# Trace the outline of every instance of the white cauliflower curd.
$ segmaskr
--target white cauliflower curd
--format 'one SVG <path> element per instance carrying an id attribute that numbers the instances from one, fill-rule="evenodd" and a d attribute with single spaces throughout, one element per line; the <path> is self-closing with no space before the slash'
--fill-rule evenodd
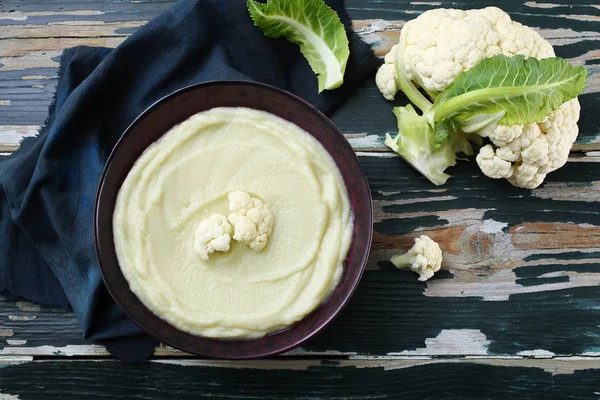
<path id="1" fill-rule="evenodd" d="M 439 8 L 426 11 L 415 19 L 407 22 L 401 30 L 400 43 L 395 45 L 385 57 L 385 63 L 378 71 L 375 82 L 386 99 L 393 100 L 399 87 L 390 83 L 396 81 L 394 65 L 398 48 L 402 43 L 402 48 L 397 57 L 402 63 L 407 78 L 434 96 L 448 87 L 460 73 L 473 67 L 483 60 L 499 54 L 510 55 L 520 55 L 541 59 L 555 56 L 552 46 L 533 29 L 511 20 L 510 16 L 497 7 L 488 7 L 483 9 L 463 10 Z"/>
<path id="2" fill-rule="evenodd" d="M 561 106 L 540 122 L 522 125 L 499 126 L 488 136 L 492 143 L 481 148 L 476 158 L 478 164 L 483 173 L 490 178 L 506 178 L 514 186 L 533 189 L 539 186 L 544 180 L 547 174 L 562 167 L 567 161 L 570 150 L 578 135 L 578 121 L 580 113 L 580 102 L 576 99 L 572 99 Z"/>
<path id="3" fill-rule="evenodd" d="M 499 55 L 511 58 L 520 56 L 542 60 L 556 57 L 552 46 L 532 29 L 512 20 L 508 14 L 495 6 L 476 10 L 432 9 L 406 23 L 402 29 L 399 41 L 385 57 L 385 62 L 377 72 L 376 83 L 385 99 L 392 100 L 400 89 L 423 113 L 432 127 L 433 133 L 428 136 L 438 141 L 442 130 L 451 128 L 461 132 L 455 135 L 476 134 L 488 140 L 480 149 L 475 161 L 486 176 L 496 179 L 506 178 L 513 186 L 531 189 L 539 187 L 548 173 L 564 166 L 571 148 L 577 137 L 580 106 L 576 96 L 583 88 L 587 72 L 573 70 L 574 82 L 560 82 L 566 87 L 578 85 L 578 92 L 573 89 L 551 108 L 542 100 L 538 101 L 537 110 L 531 111 L 538 119 L 529 118 L 526 123 L 516 123 L 519 105 L 510 110 L 511 104 L 503 108 L 491 101 L 490 112 L 480 107 L 480 115 L 464 124 L 465 114 L 481 104 L 472 105 L 453 114 L 445 113 L 444 118 L 455 119 L 441 128 L 432 126 L 441 119 L 435 114 L 443 109 L 438 104 L 442 95 L 463 73 L 472 69 L 483 61 Z M 402 147 L 402 129 L 396 138 L 388 138 L 386 143 L 413 165 L 417 164 L 414 154 L 406 158 L 407 139 Z M 426 175 L 427 167 L 416 167 L 435 184 L 444 184 L 449 175 L 443 174 L 443 169 L 432 177 Z M 527 117 L 531 97 L 522 94 L 525 113 L 519 117 Z M 491 79 L 491 84 L 486 81 L 487 86 L 507 86 L 504 81 Z M 411 112 L 395 112 L 416 121 L 418 115 Z M 530 71 L 538 69 L 543 77 L 544 65 L 527 65 Z M 470 145 L 462 144 L 464 154 L 471 155 L 475 153 Z M 523 69 L 508 72 L 506 76 L 514 77 L 517 73 L 528 74 Z M 455 160 L 446 158 L 441 161 L 447 166 L 454 165 Z M 406 119 L 398 124 L 406 129 L 410 122 Z M 548 63 L 548 75 L 554 74 L 553 66 Z M 454 96 L 466 93 L 456 89 Z M 539 95 L 556 96 L 550 92 Z M 525 77 L 522 85 L 530 84 Z M 459 137 L 453 143 L 462 143 Z M 421 126 L 421 132 L 428 133 Z M 428 159 L 436 158 L 429 154 Z"/>
<path id="4" fill-rule="evenodd" d="M 216 251 L 225 252 L 229 250 L 230 246 L 232 227 L 224 216 L 219 214 L 214 214 L 200 222 L 195 232 L 195 236 L 194 249 L 199 256 L 204 260 L 208 260 L 210 254 Z"/>
<path id="5" fill-rule="evenodd" d="M 418 281 L 425 281 L 431 278 L 436 272 L 440 270 L 443 258 L 440 246 L 432 239 L 426 235 L 422 235 L 415 239 L 415 244 L 408 252 L 394 256 L 391 261 L 397 269 L 409 269 L 419 275 Z"/>
<path id="6" fill-rule="evenodd" d="M 238 242 L 256 251 L 264 249 L 273 230 L 273 215 L 268 206 L 259 199 L 251 197 L 248 193 L 241 191 L 235 191 L 228 194 L 230 215 L 226 217 L 220 214 L 214 214 L 200 222 L 195 232 L 194 250 L 204 260 L 209 260 L 209 255 L 216 251 L 226 252 L 230 250 L 230 243 L 232 238 Z"/>
<path id="7" fill-rule="evenodd" d="M 247 245 L 255 251 L 261 251 L 265 247 L 272 232 L 274 223 L 273 215 L 268 206 L 259 199 L 251 197 L 248 193 L 241 191 L 236 191 L 229 194 L 229 209 L 231 213 L 228 217 L 229 222 L 233 225 L 234 233 L 233 238 L 240 243 Z"/>

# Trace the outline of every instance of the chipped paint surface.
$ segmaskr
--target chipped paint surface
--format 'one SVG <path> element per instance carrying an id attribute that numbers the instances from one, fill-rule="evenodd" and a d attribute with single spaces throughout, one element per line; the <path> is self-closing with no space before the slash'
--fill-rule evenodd
<path id="1" fill-rule="evenodd" d="M 347 134 L 346 137 L 354 149 L 359 150 L 363 149 L 367 149 L 384 148 L 384 144 L 380 135 L 354 134 Z"/>
<path id="2" fill-rule="evenodd" d="M 534 196 L 545 199 L 549 199 L 565 201 L 569 201 L 600 202 L 600 181 L 580 183 L 576 183 L 569 185 L 560 184 L 555 182 L 548 182 L 540 187 L 535 189 L 531 192 Z"/>
<path id="3" fill-rule="evenodd" d="M 474 329 L 444 329 L 434 338 L 429 338 L 425 340 L 425 348 L 421 348 L 414 350 L 408 350 L 398 353 L 388 353 L 389 356 L 429 356 L 452 355 L 487 355 L 490 342 L 480 330 Z"/>
<path id="4" fill-rule="evenodd" d="M 545 350 L 541 349 L 537 349 L 535 350 L 530 350 L 522 351 L 518 353 L 517 354 L 521 356 L 537 358 L 551 358 L 555 356 L 556 356 L 555 353 Z"/>
<path id="5" fill-rule="evenodd" d="M 484 233 L 494 234 L 498 234 L 502 233 L 504 228 L 508 227 L 508 223 L 503 222 L 499 222 L 492 219 L 486 219 L 485 221 L 484 219 L 482 226 L 480 227 L 480 231 Z"/>
<path id="6" fill-rule="evenodd" d="M 479 297 L 485 301 L 508 301 L 511 295 L 571 289 L 579 287 L 589 287 L 600 286 L 600 274 L 594 273 L 583 273 L 565 272 L 564 276 L 569 277 L 568 281 L 553 283 L 543 283 L 538 285 L 524 286 L 517 283 L 517 278 L 513 270 L 501 270 L 487 277 L 486 281 L 482 282 L 466 282 L 461 279 L 461 273 L 457 272 L 456 279 L 450 280 L 441 280 L 429 282 L 425 291 L 426 296 L 445 297 Z"/>
<path id="7" fill-rule="evenodd" d="M 592 31 L 576 31 L 572 29 L 563 28 L 551 29 L 539 29 L 538 32 L 549 42 L 554 46 L 563 46 L 573 44 L 583 40 L 588 40 L 595 41 L 600 40 L 600 33 Z"/>
<path id="8" fill-rule="evenodd" d="M 359 354 L 355 352 L 344 352 L 337 350 L 326 350 L 324 351 L 319 351 L 318 354 L 323 355 L 327 357 L 348 356 L 356 356 Z M 310 355 L 315 353 L 305 349 L 305 348 L 300 347 L 291 350 L 283 354 L 289 356 L 305 356 Z"/>
<path id="9" fill-rule="evenodd" d="M 0 391 L 0 400 L 20 400 L 20 397 L 17 395 L 13 395 L 5 393 L 1 393 Z"/>
<path id="10" fill-rule="evenodd" d="M 103 346 L 86 344 L 86 345 L 49 346 L 23 347 L 23 345 L 27 343 L 18 344 L 19 347 L 8 347 L 0 348 L 0 356 L 110 356 L 108 352 Z M 357 352 L 343 352 L 336 350 L 319 351 L 318 353 L 306 350 L 300 347 L 284 353 L 279 357 L 302 357 L 318 355 L 322 357 L 347 357 L 358 356 Z M 163 344 L 161 344 L 154 350 L 154 356 L 159 357 L 188 357 L 193 355 Z"/>
<path id="11" fill-rule="evenodd" d="M 35 319 L 37 317 L 34 315 L 9 315 L 8 318 L 11 321 L 30 321 Z"/>
<path id="12" fill-rule="evenodd" d="M 151 362 L 159 364 L 179 365 L 189 367 L 200 367 L 205 366 L 221 368 L 246 369 L 247 368 L 262 370 L 278 370 L 282 369 L 296 371 L 305 371 L 309 368 L 321 365 L 321 360 L 317 359 L 313 360 L 302 360 L 286 361 L 285 363 L 273 362 L 272 363 L 261 361 L 217 361 L 199 360 L 195 359 L 191 360 L 181 359 L 167 359 L 165 360 L 152 360 Z"/>
<path id="13" fill-rule="evenodd" d="M 398 31 L 402 28 L 406 21 L 389 20 L 379 19 L 369 19 L 365 20 L 353 20 L 353 30 L 357 33 L 361 35 L 374 33 L 379 32 L 385 32 L 398 30 Z"/>
<path id="14" fill-rule="evenodd" d="M 27 38 L 29 34 L 31 39 L 16 47 L 10 46 L 4 51 L 0 51 L 0 70 L 12 71 L 47 66 L 57 67 L 56 60 L 62 49 L 78 45 L 85 45 L 114 47 L 121 43 L 129 32 L 127 29 L 134 29 L 144 24 L 147 20 L 108 22 L 95 18 L 95 14 L 90 14 L 85 18 L 76 18 L 75 13 L 72 20 L 50 22 L 44 25 L 32 25 L 12 26 L 1 32 L 0 36 Z M 379 18 L 353 20 L 353 26 L 362 38 L 372 45 L 378 55 L 382 56 L 397 42 L 399 31 L 406 21 L 402 20 L 387 20 Z M 567 25 L 559 28 L 533 26 L 541 35 L 555 46 L 568 46 L 600 40 L 600 33 L 589 29 L 579 29 Z M 572 63 L 587 66 L 590 73 L 584 93 L 592 94 L 600 92 L 600 68 L 595 68 L 587 63 L 600 59 L 600 53 L 592 47 L 589 51 L 569 57 Z M 378 141 L 374 138 L 364 139 L 356 138 L 358 150 L 389 151 L 383 144 L 383 133 L 373 134 L 365 133 L 366 136 L 379 136 Z M 596 148 L 599 132 L 592 137 L 582 137 L 573 147 L 578 150 Z M 16 18 L 21 18 L 27 15 L 35 16 L 35 13 L 24 12 L 22 16 L 16 11 L 15 13 L 5 13 Z M 549 3 L 529 2 L 528 6 L 540 8 Z M 586 15 L 567 15 L 567 17 L 578 21 Z M 415 2 L 411 5 L 424 5 L 437 2 Z M 47 48 L 43 51 L 38 51 L 42 46 Z M 123 28 L 128 33 L 120 33 Z M 582 133 L 589 132 L 585 128 Z M 119 34 L 124 37 L 114 37 Z M 385 132 L 379 129 L 375 132 Z M 0 152 L 7 152 L 1 148 Z M 395 128 L 391 125 L 389 130 Z M 62 15 L 60 11 L 56 15 Z"/>
<path id="15" fill-rule="evenodd" d="M 584 163 L 591 163 L 600 162 L 597 151 L 587 151 L 584 157 L 578 156 L 573 156 L 573 154 L 569 155 L 568 162 L 573 163 L 573 162 Z"/>
<path id="16" fill-rule="evenodd" d="M 458 199 L 454 196 L 435 196 L 437 197 L 419 198 L 405 198 L 407 199 L 402 198 L 385 202 L 385 206 L 393 206 L 404 205 L 429 202 L 434 202 L 438 201 L 440 202 Z M 425 228 L 418 228 L 416 230 L 422 230 Z"/>
<path id="17" fill-rule="evenodd" d="M 95 356 L 105 356 L 110 355 L 103 346 L 97 345 L 69 345 L 60 347 L 50 346 L 26 347 L 21 346 L 12 348 L 6 347 L 0 350 L 0 356 L 76 356 L 80 355 Z"/>
<path id="18" fill-rule="evenodd" d="M 21 80 L 35 80 L 48 79 L 53 78 L 51 79 L 57 78 L 56 76 L 48 77 L 50 76 L 38 75 L 25 75 L 21 77 Z"/>
<path id="19" fill-rule="evenodd" d="M 476 168 L 457 166 L 448 185 L 437 189 L 406 169 L 403 161 L 384 146 L 382 132 L 394 130 L 395 120 L 385 124 L 361 116 L 387 114 L 394 104 L 380 102 L 379 108 L 371 105 L 382 99 L 368 87 L 356 118 L 338 118 L 347 132 L 365 132 L 346 135 L 367 167 L 373 194 L 377 229 L 367 277 L 362 280 L 357 299 L 363 302 L 345 312 L 349 317 L 328 329 L 348 335 L 332 334 L 332 338 L 289 352 L 286 356 L 311 358 L 288 364 L 280 359 L 258 362 L 263 369 L 296 369 L 304 371 L 320 367 L 316 357 L 346 358 L 340 366 L 392 369 L 439 362 L 438 355 L 466 356 L 472 362 L 488 366 L 542 369 L 553 374 L 569 374 L 598 365 L 600 344 L 592 339 L 600 329 L 585 323 L 557 332 L 558 324 L 539 334 L 532 330 L 512 335 L 500 354 L 491 358 L 487 351 L 515 329 L 514 320 L 527 321 L 518 311 L 503 308 L 507 304 L 488 304 L 485 300 L 506 301 L 526 295 L 519 306 L 522 311 L 541 299 L 596 321 L 595 303 L 586 304 L 583 289 L 597 290 L 600 260 L 600 228 L 593 209 L 579 209 L 598 202 L 600 190 L 597 165 L 600 161 L 600 131 L 593 117 L 583 122 L 576 150 L 590 150 L 586 157 L 574 155 L 568 163 L 588 165 L 556 172 L 541 188 L 532 192 L 534 199 L 524 197 L 525 205 L 530 199 L 555 220 L 540 213 L 519 219 L 513 215 L 506 216 L 502 200 L 517 203 L 517 195 L 493 195 L 494 191 L 511 192 L 511 188 L 479 180 Z M 51 91 L 56 79 L 55 72 L 41 69 L 46 66 L 53 68 L 62 49 L 81 44 L 115 47 L 132 31 L 118 31 L 123 27 L 134 29 L 145 22 L 131 21 L 113 24 L 103 11 L 52 11 L 0 13 L 8 21 L 26 21 L 0 31 L 7 39 L 0 48 L 0 78 L 26 86 L 25 94 Z M 559 4 L 530 1 L 524 4 L 508 4 L 519 18 L 541 26 L 535 28 L 574 64 L 586 66 L 590 72 L 585 101 L 589 105 L 596 104 L 600 90 L 597 45 L 600 35 L 592 25 L 598 18 L 586 14 L 583 4 L 560 8 L 563 20 L 545 18 L 544 9 L 555 9 Z M 73 316 L 45 310 L 23 309 L 17 304 L 0 318 L 0 334 L 8 344 L 0 353 L 5 364 L 9 354 L 108 357 L 106 350 L 95 345 L 64 345 L 65 332 L 51 330 Z M 406 274 L 385 292 L 380 288 L 390 282 L 383 261 L 398 248 L 411 242 L 420 233 L 427 233 L 443 245 L 445 262 L 441 276 L 422 285 Z M 383 10 L 381 18 L 354 20 L 354 28 L 382 57 L 398 40 L 399 32 L 411 12 L 437 6 L 440 2 L 414 1 L 414 10 Z M 24 126 L 11 130 L 0 125 L 0 154 L 7 154 L 17 148 L 22 137 L 36 135 L 42 120 L 28 121 L 30 110 L 4 94 L 2 98 L 12 103 L 4 111 L 22 113 Z M 390 332 L 402 332 L 393 338 L 373 327 L 373 320 L 395 315 L 388 328 Z M 450 322 L 444 322 L 445 306 L 459 308 L 470 304 L 473 317 L 453 313 Z M 407 305 L 416 306 L 424 301 L 432 305 L 421 320 L 413 320 L 416 311 L 408 307 L 399 314 L 392 314 Z M 167 346 L 160 346 L 154 353 L 160 357 L 190 356 Z M 186 358 L 181 366 L 214 366 L 218 361 L 192 360 Z M 38 23 L 40 16 L 73 15 L 73 19 Z M 535 211 L 536 207 L 528 205 L 512 213 L 517 215 Z M 387 343 L 379 353 L 369 350 L 374 342 Z M 363 354 L 387 354 L 389 349 L 404 355 L 368 357 Z M 368 6 L 374 12 L 390 2 L 374 2 Z M 49 105 L 50 98 L 32 101 L 37 107 Z M 556 357 L 572 353 L 590 357 L 581 359 Z M 554 336 L 548 345 L 535 343 L 547 337 L 549 331 Z M 487 195 L 494 196 L 495 203 L 479 204 Z M 361 298 L 360 290 L 370 286 L 376 289 Z M 574 337 L 571 347 L 550 351 L 551 346 L 565 346 Z M 356 342 L 343 350 L 324 350 L 344 347 L 344 340 Z M 147 19 L 148 14 L 141 12 L 133 18 Z M 376 175 L 383 169 L 389 174 L 381 179 Z M 107 20 L 94 20 L 94 15 L 103 15 Z M 490 315 L 478 315 L 478 310 L 486 310 Z M 80 334 L 76 327 L 66 334 Z M 165 366 L 180 363 L 160 361 Z M 589 178 L 579 178 L 580 173 L 588 174 Z M 591 351 L 580 354 L 580 347 Z M 37 319 L 13 319 L 7 316 Z"/>
<path id="20" fill-rule="evenodd" d="M 18 301 L 17 300 L 16 305 L 21 311 L 30 312 L 39 312 L 41 308 L 40 305 L 27 301 Z"/>
<path id="21" fill-rule="evenodd" d="M 529 1 L 525 2 L 525 4 L 526 6 L 534 8 L 545 8 L 543 9 L 559 7 L 561 6 L 560 4 L 546 3 L 539 3 L 535 1 Z"/>
<path id="22" fill-rule="evenodd" d="M 33 51 L 17 56 L 4 56 L 4 58 L 0 52 L 0 71 L 4 71 L 24 69 L 46 67 L 58 68 L 59 64 L 56 60 L 60 55 L 62 51 L 50 50 L 45 51 Z"/>
<path id="23" fill-rule="evenodd" d="M 14 334 L 14 330 L 11 328 L 0 328 L 0 337 L 12 337 Z"/>
<path id="24" fill-rule="evenodd" d="M 441 6 L 442 4 L 441 2 L 437 2 L 433 1 L 434 2 L 418 1 L 414 1 L 409 4 L 416 5 L 420 5 L 437 6 Z"/>
<path id="25" fill-rule="evenodd" d="M 17 125 L 4 125 L 0 127 L 0 151 L 16 151 L 20 145 L 22 140 L 28 137 L 33 137 L 37 136 L 40 126 L 30 125 L 31 126 Z"/>
<path id="26" fill-rule="evenodd" d="M 73 16 L 82 16 L 103 15 L 104 13 L 103 11 L 93 10 L 75 10 L 73 11 L 53 11 L 31 12 L 33 11 L 25 12 L 18 11 L 6 12 L 0 12 L 0 20 L 26 21 L 29 17 L 48 16 L 68 15 Z"/>
<path id="27" fill-rule="evenodd" d="M 598 360 L 592 359 L 585 359 L 586 363 L 578 364 L 575 359 L 567 358 L 543 359 L 528 359 L 508 357 L 506 358 L 479 358 L 469 357 L 467 361 L 474 364 L 495 366 L 539 368 L 553 375 L 564 374 L 570 375 L 578 371 L 587 369 L 591 366 L 595 366 Z M 388 363 L 384 368 L 387 370 L 409 368 L 415 365 L 423 365 L 444 363 L 455 364 L 463 362 L 459 360 L 453 360 L 431 359 L 433 360 L 409 361 L 393 361 Z"/>
<path id="28" fill-rule="evenodd" d="M 18 346 L 25 345 L 27 342 L 27 340 L 22 340 L 8 339 L 6 341 L 8 345 L 13 345 Z"/>
<path id="29" fill-rule="evenodd" d="M 579 14 L 581 15 L 565 14 L 559 14 L 558 17 L 576 20 L 579 21 L 600 22 L 600 16 L 591 15 L 587 15 Z"/>
<path id="30" fill-rule="evenodd" d="M 399 156 L 393 153 L 387 152 L 362 152 L 358 151 L 356 152 L 357 156 L 365 157 L 384 158 L 395 158 L 399 157 Z"/>

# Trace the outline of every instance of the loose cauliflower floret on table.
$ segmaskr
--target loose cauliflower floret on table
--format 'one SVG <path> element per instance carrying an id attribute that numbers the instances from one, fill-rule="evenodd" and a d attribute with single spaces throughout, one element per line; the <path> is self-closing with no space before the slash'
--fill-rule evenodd
<path id="1" fill-rule="evenodd" d="M 425 281 L 431 278 L 436 272 L 440 270 L 443 258 L 441 249 L 437 243 L 426 235 L 422 235 L 415 239 L 415 244 L 408 252 L 392 257 L 391 261 L 398 269 L 410 269 L 419 275 L 418 281 Z"/>
<path id="2" fill-rule="evenodd" d="M 232 228 L 225 216 L 218 214 L 214 214 L 207 218 L 201 221 L 195 232 L 195 236 L 194 249 L 199 256 L 204 260 L 208 260 L 210 254 L 216 251 L 224 252 L 229 250 L 231 238 Z"/>
<path id="3" fill-rule="evenodd" d="M 261 251 L 266 246 L 269 237 L 273 231 L 274 221 L 273 215 L 268 206 L 259 199 L 251 197 L 248 193 L 241 191 L 237 191 L 229 193 L 229 209 L 231 213 L 228 218 L 233 227 L 233 239 L 242 244 L 247 245 L 255 251 Z"/>

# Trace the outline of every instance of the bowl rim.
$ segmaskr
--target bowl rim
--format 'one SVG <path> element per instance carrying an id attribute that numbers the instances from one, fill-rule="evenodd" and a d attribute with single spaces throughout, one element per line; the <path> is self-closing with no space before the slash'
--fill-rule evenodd
<path id="1" fill-rule="evenodd" d="M 317 108 L 300 97 L 285 90 L 263 83 L 240 80 L 212 80 L 186 86 L 172 92 L 156 101 L 137 116 L 131 124 L 125 129 L 112 149 L 106 161 L 98 184 L 94 207 L 93 230 L 96 259 L 104 284 L 112 298 L 122 311 L 145 332 L 172 347 L 201 356 L 219 359 L 244 360 L 262 358 L 279 354 L 293 349 L 320 333 L 335 319 L 346 306 L 357 288 L 365 269 L 372 245 L 373 229 L 373 217 L 372 198 L 366 174 L 362 165 L 347 139 L 334 123 Z M 343 145 L 349 147 L 354 157 L 355 171 L 360 185 L 366 194 L 365 201 L 368 212 L 366 237 L 360 239 L 366 242 L 365 250 L 355 262 L 357 270 L 349 288 L 342 293 L 339 304 L 329 311 L 316 328 L 303 335 L 299 335 L 285 345 L 274 347 L 268 350 L 255 352 L 251 354 L 229 354 L 223 356 L 216 352 L 210 354 L 193 351 L 171 341 L 170 337 L 161 334 L 142 324 L 122 302 L 124 294 L 118 292 L 111 283 L 103 262 L 103 247 L 110 246 L 115 253 L 114 242 L 106 245 L 101 238 L 100 224 L 102 195 L 104 191 L 106 180 L 119 148 L 128 135 L 149 115 L 166 102 L 188 92 L 214 86 L 229 86 L 247 86 L 251 89 L 257 88 L 275 92 L 294 101 L 307 108 L 330 127 Z M 221 339 L 195 335 L 178 328 L 156 315 L 132 292 L 126 279 L 122 274 L 117 260 L 118 269 L 127 286 L 127 290 L 141 305 L 149 313 L 175 330 L 204 342 L 236 342 L 250 343 L 258 339 Z M 289 331 L 297 324 L 310 318 L 326 303 L 336 290 L 335 288 L 330 295 L 314 310 L 299 321 L 281 331 L 277 331 L 262 337 L 276 337 L 277 333 Z M 346 265 L 336 288 L 342 283 L 347 269 Z M 112 215 L 114 208 L 112 206 L 110 216 L 110 227 L 112 230 Z M 331 152 L 326 148 L 340 169 L 337 161 Z M 197 112 L 207 111 L 209 108 Z M 352 242 L 355 235 L 353 231 Z"/>

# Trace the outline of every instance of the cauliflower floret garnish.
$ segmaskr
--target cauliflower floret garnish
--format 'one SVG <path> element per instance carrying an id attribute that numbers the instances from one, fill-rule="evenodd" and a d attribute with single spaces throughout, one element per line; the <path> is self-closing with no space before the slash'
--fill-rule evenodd
<path id="1" fill-rule="evenodd" d="M 440 270 L 443 258 L 441 249 L 437 243 L 426 235 L 422 235 L 415 239 L 415 243 L 411 249 L 406 253 L 397 255 L 391 258 L 391 262 L 399 269 L 409 269 L 419 275 L 418 281 L 425 281 L 431 278 L 436 272 Z"/>
<path id="2" fill-rule="evenodd" d="M 225 216 L 218 214 L 214 214 L 209 217 L 201 221 L 195 232 L 195 236 L 194 249 L 201 259 L 205 260 L 209 260 L 209 255 L 216 251 L 224 252 L 229 250 L 231 238 L 232 228 Z"/>
<path id="3" fill-rule="evenodd" d="M 228 194 L 229 204 L 229 209 L 231 213 L 227 218 L 233 227 L 233 239 L 242 244 L 247 245 L 255 251 L 261 251 L 267 245 L 268 239 L 273 230 L 274 222 L 273 214 L 265 203 L 258 199 L 251 197 L 248 193 L 241 191 L 235 191 Z"/>

